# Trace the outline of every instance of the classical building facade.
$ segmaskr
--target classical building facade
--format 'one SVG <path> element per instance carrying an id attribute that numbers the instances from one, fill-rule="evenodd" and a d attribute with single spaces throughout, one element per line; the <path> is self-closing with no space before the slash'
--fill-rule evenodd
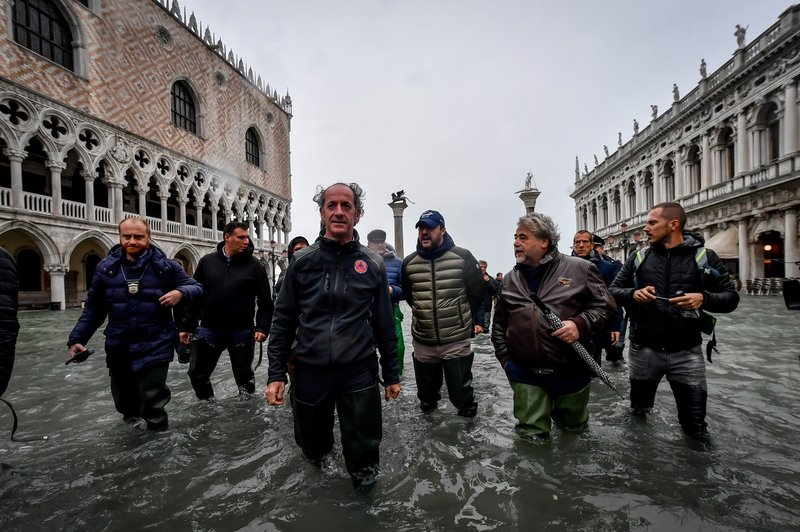
<path id="1" fill-rule="evenodd" d="M 673 88 L 674 103 L 661 115 L 653 105 L 651 123 L 639 131 L 636 123 L 633 138 L 623 145 L 621 134 L 618 148 L 590 171 L 582 172 L 576 167 L 575 199 L 577 224 L 606 238 L 610 245 L 605 249 L 620 259 L 638 246 L 644 245 L 641 231 L 651 206 L 664 201 L 679 201 L 687 211 L 687 227 L 704 233 L 707 247 L 714 249 L 741 280 L 764 277 L 800 276 L 794 262 L 798 260 L 798 209 L 800 205 L 800 158 L 798 96 L 800 73 L 800 7 L 794 6 L 782 13 L 776 23 L 747 44 L 743 28 L 737 27 L 733 57 L 713 73 L 707 73 L 705 61 L 701 62 L 699 84 L 681 99 L 677 86 Z"/>
<path id="2" fill-rule="evenodd" d="M 248 222 L 257 248 L 266 248 L 270 239 L 277 242 L 277 253 L 285 247 L 291 227 L 289 137 L 292 106 L 289 95 L 279 95 L 206 27 L 172 0 L 0 0 L 0 244 L 16 257 L 20 271 L 21 305 L 61 308 L 81 303 L 97 263 L 117 241 L 116 225 L 127 216 L 142 216 L 149 222 L 155 243 L 191 272 L 201 256 L 214 248 L 225 222 L 235 219 Z"/>

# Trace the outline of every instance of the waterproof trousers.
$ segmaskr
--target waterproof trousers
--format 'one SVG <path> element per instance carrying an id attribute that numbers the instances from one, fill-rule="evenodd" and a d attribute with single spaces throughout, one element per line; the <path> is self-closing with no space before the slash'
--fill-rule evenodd
<path id="1" fill-rule="evenodd" d="M 680 424 L 686 434 L 696 439 L 703 440 L 707 438 L 707 425 L 705 421 L 707 401 L 707 391 L 706 370 L 701 345 L 685 350 L 664 351 L 643 346 L 631 342 L 629 353 L 629 372 L 631 388 L 630 397 L 632 409 L 637 412 L 645 412 L 653 407 L 657 388 L 662 378 L 666 376 L 674 395 Z"/>
<path id="2" fill-rule="evenodd" d="M 254 374 L 252 367 L 254 356 L 253 331 L 239 331 L 235 333 L 216 333 L 201 328 L 194 343 L 188 373 L 191 383 L 197 397 L 204 400 L 214 397 L 214 391 L 210 379 L 223 351 L 227 349 L 229 355 L 234 378 L 240 393 L 245 392 L 251 394 L 255 392 Z"/>
<path id="3" fill-rule="evenodd" d="M 405 347 L 403 335 L 402 324 L 404 317 L 398 304 L 394 304 L 393 308 L 395 323 L 395 330 L 397 338 L 397 366 L 400 377 L 402 376 L 404 367 L 404 357 Z"/>
<path id="4" fill-rule="evenodd" d="M 296 364 L 290 395 L 293 410 L 295 439 L 307 460 L 318 464 L 326 454 L 332 450 L 334 443 L 334 412 L 338 413 L 343 453 L 347 470 L 357 486 L 373 483 L 377 474 L 379 463 L 379 446 L 382 439 L 382 415 L 380 390 L 376 381 L 377 369 L 362 363 L 345 367 L 315 366 Z"/>
<path id="5" fill-rule="evenodd" d="M 171 398 L 171 392 L 166 384 L 169 362 L 158 362 L 144 367 L 139 372 L 134 372 L 127 366 L 115 366 L 109 368 L 111 393 L 117 410 L 128 423 L 141 418 L 146 421 L 148 430 L 158 431 L 168 429 L 168 419 L 165 407 Z"/>
<path id="6" fill-rule="evenodd" d="M 513 392 L 514 416 L 518 421 L 516 428 L 518 432 L 524 436 L 533 437 L 548 437 L 551 430 L 551 420 L 564 431 L 573 432 L 580 432 L 586 429 L 589 417 L 588 404 L 590 389 L 590 384 L 575 392 L 561 395 L 554 395 L 550 393 L 543 387 L 511 381 L 511 385 Z"/>
<path id="7" fill-rule="evenodd" d="M 413 360 L 420 407 L 424 412 L 434 409 L 441 398 L 440 392 L 443 381 L 447 383 L 448 395 L 451 402 L 458 410 L 458 415 L 466 417 L 474 417 L 477 412 L 477 405 L 472 384 L 473 379 L 471 370 L 474 358 L 474 352 L 466 356 L 444 360 L 435 363 Z"/>

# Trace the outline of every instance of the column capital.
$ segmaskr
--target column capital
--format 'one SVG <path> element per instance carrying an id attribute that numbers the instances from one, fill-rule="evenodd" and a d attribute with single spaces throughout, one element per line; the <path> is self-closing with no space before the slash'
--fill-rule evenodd
<path id="1" fill-rule="evenodd" d="M 46 167 L 52 170 L 57 170 L 61 172 L 67 168 L 67 164 L 61 161 L 49 160 L 44 162 Z"/>
<path id="2" fill-rule="evenodd" d="M 20 162 L 24 160 L 27 156 L 28 152 L 24 150 L 20 150 L 9 148 L 4 148 L 3 152 L 11 161 Z"/>
<path id="3" fill-rule="evenodd" d="M 48 264 L 44 266 L 45 271 L 46 271 L 52 275 L 64 275 L 70 270 L 69 265 L 65 264 L 57 264 Z"/>
<path id="4" fill-rule="evenodd" d="M 95 171 L 87 170 L 83 169 L 80 173 L 82 177 L 83 177 L 85 181 L 93 181 L 97 178 L 99 174 Z"/>

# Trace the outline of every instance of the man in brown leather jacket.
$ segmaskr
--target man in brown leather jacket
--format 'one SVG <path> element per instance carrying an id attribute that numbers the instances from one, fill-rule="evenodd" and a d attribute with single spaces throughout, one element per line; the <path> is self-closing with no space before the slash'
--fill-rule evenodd
<path id="1" fill-rule="evenodd" d="M 519 219 L 514 242 L 516 267 L 503 278 L 503 286 L 497 303 L 491 337 L 497 356 L 506 373 L 514 393 L 514 415 L 518 420 L 517 430 L 524 436 L 547 438 L 551 429 L 551 419 L 565 431 L 581 431 L 586 428 L 589 415 L 587 410 L 592 372 L 569 345 L 579 340 L 591 352 L 591 339 L 593 334 L 603 329 L 616 312 L 617 307 L 596 267 L 589 261 L 561 254 L 557 248 L 560 233 L 551 218 L 535 212 Z M 565 324 L 554 332 L 531 297 L 534 292 Z"/>

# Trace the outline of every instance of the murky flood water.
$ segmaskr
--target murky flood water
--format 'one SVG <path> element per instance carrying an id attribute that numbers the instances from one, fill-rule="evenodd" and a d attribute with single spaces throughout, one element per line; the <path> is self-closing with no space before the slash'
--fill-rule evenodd
<path id="1" fill-rule="evenodd" d="M 293 439 L 290 409 L 268 407 L 262 397 L 238 398 L 228 363 L 220 364 L 214 380 L 218 399 L 214 403 L 196 402 L 182 365 L 173 362 L 168 381 L 173 393 L 169 432 L 153 434 L 124 424 L 113 407 L 98 337 L 91 343 L 99 352 L 85 364 L 65 366 L 65 340 L 79 312 L 21 312 L 22 328 L 14 373 L 5 398 L 13 402 L 21 419 L 18 437 L 47 435 L 49 440 L 18 444 L 8 439 L 13 418 L 0 403 L 0 530 L 131 530 L 160 527 L 164 530 L 534 530 L 797 530 L 800 523 L 800 326 L 800 312 L 787 311 L 778 297 L 745 297 L 736 315 L 720 317 L 717 335 L 722 353 L 709 368 L 709 423 L 716 445 L 704 453 L 688 447 L 682 436 L 667 381 L 660 387 L 655 412 L 645 422 L 629 416 L 626 404 L 599 382 L 593 383 L 589 432 L 576 436 L 555 432 L 548 444 L 522 442 L 513 430 L 510 390 L 485 334 L 476 341 L 475 386 L 480 407 L 476 420 L 459 418 L 450 404 L 426 417 L 418 411 L 412 372 L 407 375 L 401 400 L 385 403 L 382 471 L 377 487 L 368 495 L 355 494 L 345 470 L 339 443 L 320 469 L 303 461 Z M 626 366 L 609 369 L 625 395 L 628 388 Z M 259 387 L 263 389 L 265 368 L 258 369 Z"/>

